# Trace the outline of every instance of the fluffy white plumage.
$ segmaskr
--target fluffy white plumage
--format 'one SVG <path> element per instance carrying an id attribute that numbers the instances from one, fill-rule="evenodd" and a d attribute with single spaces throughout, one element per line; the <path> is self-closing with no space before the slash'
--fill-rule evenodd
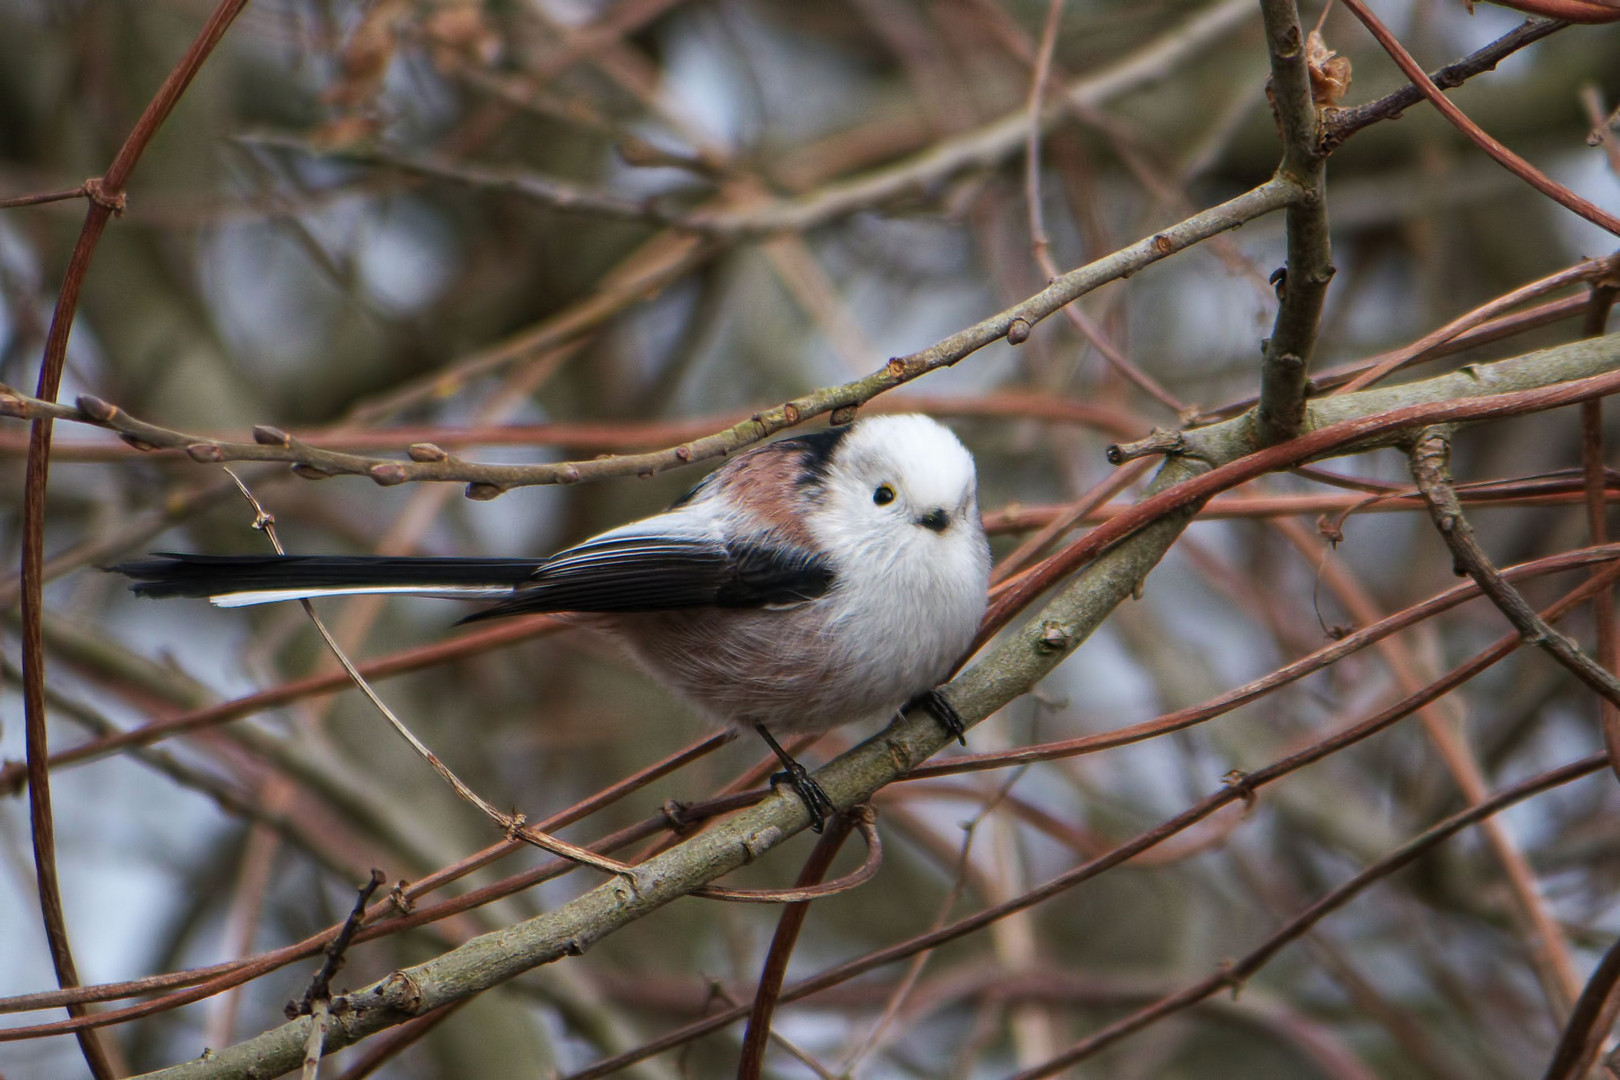
<path id="1" fill-rule="evenodd" d="M 625 642 L 643 665 L 717 720 L 745 728 L 759 723 L 779 732 L 819 731 L 848 722 L 890 718 L 909 700 L 943 682 L 971 644 L 985 609 L 991 556 L 978 511 L 974 460 L 949 429 L 921 415 L 892 415 L 862 420 L 840 437 L 814 479 L 782 482 L 790 472 L 802 476 L 803 465 L 775 448 L 793 445 L 788 439 L 739 458 L 706 482 L 692 500 L 668 513 L 610 532 L 763 537 L 814 553 L 830 569 L 831 586 L 815 597 L 745 609 L 693 608 L 600 623 Z M 880 489 L 892 490 L 892 500 L 878 502 Z"/>

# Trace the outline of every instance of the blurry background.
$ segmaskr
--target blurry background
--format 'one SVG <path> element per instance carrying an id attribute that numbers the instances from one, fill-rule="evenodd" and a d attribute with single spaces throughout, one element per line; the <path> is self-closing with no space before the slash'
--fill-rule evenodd
<path id="1" fill-rule="evenodd" d="M 90 392 L 163 426 L 243 440 L 251 423 L 276 424 L 318 445 L 394 453 L 423 438 L 477 460 L 534 462 L 669 445 L 916 350 L 1038 291 L 1023 120 L 1049 5 L 1019 0 L 485 0 L 254 0 L 149 148 L 91 267 L 61 397 Z M 875 1047 L 860 1048 L 903 977 L 900 964 L 777 1015 L 776 1027 L 834 1075 L 990 1078 L 1029 1065 L 1248 948 L 1312 898 L 1463 803 L 1430 737 L 1413 721 L 1267 792 L 1253 812 L 936 952 Z M 67 917 L 86 982 L 126 979 L 250 955 L 339 921 L 371 866 L 413 880 L 499 839 L 349 694 L 308 698 L 188 737 L 58 770 L 53 788 Z M 1540 1074 L 1569 1004 L 1555 962 L 1534 954 L 1497 848 L 1471 833 L 1364 896 L 1230 997 L 1156 1026 L 1073 1076 L 1512 1077 Z M 1495 610 L 1475 604 L 1400 638 L 1404 669 L 1374 650 L 1215 723 L 1124 750 L 885 793 L 886 864 L 874 883 L 814 908 L 791 975 L 805 975 L 1010 896 L 1172 814 L 1220 783 L 1386 704 L 1504 632 Z M 881 401 L 945 417 L 978 455 L 986 516 L 1070 501 L 1110 476 L 1105 446 L 1253 396 L 1284 242 L 1277 214 L 1097 291 L 1076 305 L 1162 392 L 1125 377 L 1060 316 L 1015 348 L 1000 342 Z M 51 476 L 47 552 L 65 556 L 47 593 L 53 749 L 333 668 L 300 611 L 138 602 L 94 567 L 147 550 L 266 551 L 249 509 L 217 467 L 132 451 L 96 430 L 62 424 Z M 1200 701 L 1453 583 L 1450 560 L 1421 511 L 1353 516 L 1336 551 L 1315 533 L 1315 513 L 1197 523 L 1133 602 L 1040 689 L 972 733 L 976 752 L 1102 731 Z M 1279 160 L 1257 4 L 1072 0 L 1061 8 L 1049 86 L 1085 88 L 1042 136 L 1037 190 L 1052 263 L 1069 270 L 1266 180 Z M 1401 345 L 1487 300 L 1615 244 L 1506 174 L 1422 106 L 1349 140 L 1329 163 L 1335 277 L 1314 364 L 1318 371 Z M 701 723 L 597 641 L 563 632 L 381 683 L 403 718 L 490 802 L 542 818 L 701 736 Z M 727 995 L 749 998 L 778 910 L 686 900 L 567 962 L 488 993 L 382 1067 L 393 1077 L 564 1075 L 691 1018 Z M 71 187 L 100 172 L 213 5 L 202 0 L 0 0 L 0 196 Z M 291 551 L 536 555 L 670 502 L 702 469 L 468 501 L 454 485 L 392 487 L 243 467 Z M 1620 98 L 1620 33 L 1580 26 L 1551 36 L 1452 94 L 1484 128 L 1593 201 L 1620 213 L 1614 154 L 1587 136 Z M 1620 928 L 1620 797 L 1605 773 L 1506 814 L 1504 841 L 1529 870 L 1580 979 Z M 1438 706 L 1492 788 L 1599 749 L 1593 700 L 1540 654 L 1520 653 Z M 52 305 L 84 208 L 73 201 L 0 212 L 0 381 L 32 393 Z M 314 965 L 303 961 L 214 1000 L 116 1028 L 110 1042 L 130 1070 L 152 1069 L 274 1026 Z M 35 897 L 25 800 L 0 801 L 0 995 L 53 988 Z M 560 902 L 596 882 L 573 876 L 355 951 L 338 982 L 349 987 Z M 1459 479 L 1513 478 L 1578 465 L 1580 426 L 1568 410 L 1465 435 Z M 1520 23 L 1514 11 L 1421 0 L 1372 5 L 1428 68 L 1462 56 Z M 324 604 L 356 657 L 440 642 L 464 609 L 443 601 Z M 759 754 L 741 742 L 723 748 L 566 833 L 581 841 L 724 787 Z M 1478 510 L 1486 542 L 1501 565 L 1586 542 L 1581 505 Z M 1332 13 L 1325 41 L 1354 61 L 1353 105 L 1404 82 L 1357 23 Z M 71 1038 L 0 1043 L 0 1073 L 16 1079 L 83 1076 Z M 0 554 L 17 566 L 24 424 L 0 427 Z M 737 1027 L 627 1075 L 729 1075 Z M 1441 361 L 1445 366 L 1512 355 L 1578 335 L 1579 316 Z M 1405 459 L 1390 451 L 1330 465 L 1364 480 L 1406 485 Z M 790 882 L 808 848 L 805 839 L 742 876 L 754 885 Z M 21 705 L 0 697 L 0 757 L 23 758 Z M 695 235 L 645 219 L 709 213 L 735 226 Z M 15 581 L 6 577 L 6 684 L 15 687 Z M 1248 494 L 1339 493 L 1282 476 Z M 867 732 L 839 732 L 806 753 L 818 762 Z M 522 855 L 468 880 L 482 884 L 536 860 Z M 813 1075 L 777 1050 L 780 1076 Z"/>

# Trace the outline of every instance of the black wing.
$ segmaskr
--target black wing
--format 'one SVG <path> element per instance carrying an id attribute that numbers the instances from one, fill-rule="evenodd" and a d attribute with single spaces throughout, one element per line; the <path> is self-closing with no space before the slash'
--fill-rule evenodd
<path id="1" fill-rule="evenodd" d="M 741 608 L 791 604 L 812 600 L 826 593 L 834 580 L 830 564 L 818 553 L 765 536 L 739 541 L 660 535 L 628 530 L 613 531 L 561 552 L 542 563 L 512 597 L 463 621 L 533 612 L 633 613 L 700 607 Z"/>

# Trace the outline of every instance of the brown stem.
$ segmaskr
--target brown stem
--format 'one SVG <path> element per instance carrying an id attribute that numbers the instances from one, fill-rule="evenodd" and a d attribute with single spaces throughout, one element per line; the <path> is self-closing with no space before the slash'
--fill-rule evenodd
<path id="1" fill-rule="evenodd" d="M 1608 534 L 1606 492 L 1607 471 L 1604 462 L 1602 402 L 1595 400 L 1582 404 L 1582 454 L 1589 537 L 1594 544 L 1604 543 Z M 1593 603 L 1597 659 L 1610 672 L 1620 671 L 1620 638 L 1615 621 L 1615 603 L 1613 590 L 1605 590 L 1595 597 Z M 1620 289 L 1612 275 L 1592 285 L 1582 330 L 1588 336 L 1598 336 L 1606 326 L 1610 310 Z M 1599 721 L 1613 771 L 1620 780 L 1620 709 L 1604 699 L 1599 702 Z"/>
<path id="2" fill-rule="evenodd" d="M 1501 165 L 1565 208 L 1615 235 L 1620 237 L 1620 220 L 1556 182 L 1486 133 L 1448 100 L 1406 50 L 1360 0 L 1344 0 L 1345 4 L 1368 29 L 1417 88 L 1448 121 Z"/>
<path id="3" fill-rule="evenodd" d="M 770 1024 L 793 949 L 810 907 L 810 901 L 800 901 L 788 905 L 781 914 L 761 975 L 751 1010 L 738 1066 L 737 1080 L 757 1080 L 761 1073 L 765 1051 L 770 1035 Z M 805 863 L 796 881 L 796 887 L 803 888 L 820 883 L 851 830 L 855 811 L 836 815 Z"/>
<path id="4" fill-rule="evenodd" d="M 1615 1008 L 1620 1007 L 1620 996 L 1615 995 L 1620 983 L 1620 939 L 1607 950 L 1577 1001 L 1544 1076 L 1544 1080 L 1572 1080 L 1587 1075 L 1614 1021 Z"/>
<path id="5" fill-rule="evenodd" d="M 26 757 L 29 782 L 29 807 L 36 876 L 46 937 L 60 986 L 76 986 L 79 982 L 62 911 L 49 783 L 42 608 L 45 503 L 52 435 L 52 420 L 44 418 L 33 421 L 25 476 L 21 573 L 21 607 Z M 221 0 L 189 48 L 165 79 L 124 142 L 104 176 L 83 185 L 89 200 L 86 217 L 64 275 L 47 337 L 35 396 L 53 402 L 59 390 L 69 337 L 83 282 L 101 235 L 110 217 L 122 207 L 124 186 L 147 145 L 247 0 Z M 92 1074 L 99 1080 L 114 1075 L 107 1052 L 92 1031 L 75 1033 Z M 83 1006 L 74 1006 L 69 1012 L 83 1016 Z"/>
<path id="6" fill-rule="evenodd" d="M 1540 646 L 1581 681 L 1612 704 L 1620 708 L 1620 680 L 1586 655 L 1573 641 L 1546 622 L 1496 568 L 1480 544 L 1458 501 L 1449 473 L 1450 437 L 1439 429 L 1430 429 L 1420 437 L 1412 453 L 1412 473 L 1428 505 L 1435 526 L 1453 554 L 1457 567 L 1469 575 L 1529 644 Z"/>
<path id="7" fill-rule="evenodd" d="M 1480 803 L 1435 825 L 1326 894 L 1238 961 L 1223 965 L 1220 971 L 1127 1017 L 1122 1018 L 1058 1056 L 1034 1068 L 1016 1074 L 1007 1080 L 1032 1080 L 1052 1076 L 1170 1014 L 1177 1012 L 1228 988 L 1236 990 L 1284 947 L 1304 935 L 1311 927 L 1361 893 L 1366 888 L 1412 862 L 1451 836 L 1529 797 L 1589 774 L 1604 766 L 1603 757 L 1594 755 L 1519 783 Z"/>

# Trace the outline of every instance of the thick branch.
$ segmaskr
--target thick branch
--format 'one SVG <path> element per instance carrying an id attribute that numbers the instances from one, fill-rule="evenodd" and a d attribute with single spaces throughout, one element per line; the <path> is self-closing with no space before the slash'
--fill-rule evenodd
<path id="1" fill-rule="evenodd" d="M 1286 210 L 1287 264 L 1278 285 L 1280 303 L 1272 333 L 1264 347 L 1256 425 L 1262 445 L 1288 440 L 1300 431 L 1304 420 L 1308 368 L 1328 284 L 1333 276 L 1324 191 L 1325 158 L 1319 151 L 1319 113 L 1314 101 L 1304 39 L 1294 0 L 1263 0 L 1262 5 L 1272 72 L 1270 87 L 1285 151 L 1279 170 L 1301 193 Z"/>

